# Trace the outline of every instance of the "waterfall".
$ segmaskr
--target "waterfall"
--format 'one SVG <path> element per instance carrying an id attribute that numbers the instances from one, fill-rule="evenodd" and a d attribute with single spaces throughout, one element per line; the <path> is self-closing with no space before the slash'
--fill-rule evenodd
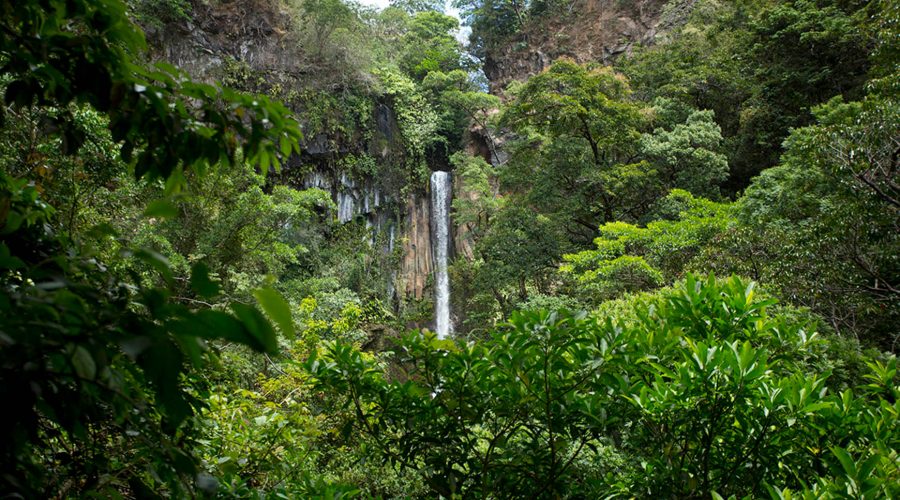
<path id="1" fill-rule="evenodd" d="M 393 304 L 395 292 L 395 282 L 397 273 L 396 269 L 391 269 L 390 275 L 388 280 L 387 289 L 387 296 L 389 304 Z M 395 231 L 396 227 L 394 222 L 391 222 L 389 226 L 389 233 L 387 249 L 387 254 L 392 257 L 395 247 Z"/>
<path id="2" fill-rule="evenodd" d="M 439 338 L 446 338 L 451 331 L 450 316 L 450 298 L 449 279 L 447 271 L 450 245 L 450 205 L 452 193 L 451 177 L 449 172 L 441 171 L 434 171 L 431 176 L 432 248 L 435 290 L 434 296 L 435 318 L 435 331 Z"/>

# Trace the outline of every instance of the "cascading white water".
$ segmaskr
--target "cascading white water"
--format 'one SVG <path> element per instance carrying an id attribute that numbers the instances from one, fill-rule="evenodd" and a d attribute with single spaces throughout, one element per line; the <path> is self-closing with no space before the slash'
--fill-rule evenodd
<path id="1" fill-rule="evenodd" d="M 452 185 L 450 173 L 443 171 L 434 171 L 430 180 L 431 185 L 432 249 L 435 289 L 434 297 L 435 315 L 435 331 L 439 338 L 446 338 L 451 331 L 450 314 L 450 296 L 449 279 L 447 270 L 449 254 L 450 234 L 450 207 L 452 192 Z"/>
<path id="2" fill-rule="evenodd" d="M 396 269 L 392 269 L 389 278 L 387 286 L 387 299 L 389 304 L 393 304 L 395 292 Z M 395 223 L 391 222 L 389 226 L 389 233 L 387 251 L 387 255 L 393 255 L 395 244 L 395 230 L 396 228 Z"/>

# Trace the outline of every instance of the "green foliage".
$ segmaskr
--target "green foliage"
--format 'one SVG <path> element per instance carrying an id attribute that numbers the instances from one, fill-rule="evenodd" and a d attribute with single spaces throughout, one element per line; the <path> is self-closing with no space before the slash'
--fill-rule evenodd
<path id="1" fill-rule="evenodd" d="M 896 136 L 892 131 L 898 120 L 894 98 L 872 95 L 863 102 L 845 103 L 835 100 L 817 109 L 818 124 L 795 130 L 787 142 L 783 164 L 763 173 L 739 204 L 744 235 L 735 235 L 731 241 L 732 249 L 724 255 L 765 255 L 764 262 L 744 260 L 740 265 L 754 267 L 760 278 L 782 288 L 784 294 L 830 318 L 837 328 L 861 334 L 869 340 L 889 348 L 896 340 L 897 282 L 896 188 L 890 179 L 897 147 Z"/>
<path id="2" fill-rule="evenodd" d="M 443 13 L 444 7 L 444 2 L 437 0 L 392 0 L 389 6 L 400 9 L 410 14 L 433 11 L 439 13 Z"/>
<path id="3" fill-rule="evenodd" d="M 460 152 L 451 156 L 451 162 L 454 167 L 454 177 L 461 186 L 460 192 L 468 193 L 467 197 L 453 199 L 454 219 L 458 227 L 470 227 L 472 231 L 478 231 L 486 228 L 495 214 L 502 208 L 502 199 L 495 195 L 495 190 L 491 184 L 494 168 L 481 157 L 473 157 Z M 474 234 L 473 237 L 480 237 L 480 234 Z"/>
<path id="4" fill-rule="evenodd" d="M 526 209 L 509 207 L 494 218 L 489 230 L 479 242 L 477 249 L 480 257 L 490 264 L 484 284 L 493 283 L 493 288 L 500 289 L 513 284 L 517 285 L 521 300 L 526 299 L 525 284 L 527 280 L 541 281 L 547 273 L 553 270 L 556 256 L 560 253 L 559 244 L 560 238 L 555 234 L 557 230 L 549 219 Z"/>
<path id="5" fill-rule="evenodd" d="M 553 288 L 558 256 L 564 252 L 564 239 L 551 219 L 524 207 L 506 206 L 492 215 L 486 229 L 475 229 L 474 260 L 456 259 L 450 269 L 454 300 L 462 314 L 464 332 L 472 328 L 489 326 L 504 318 L 533 294 L 550 294 Z"/>
<path id="6" fill-rule="evenodd" d="M 353 141 L 369 139 L 373 133 L 370 122 L 374 112 L 375 103 L 372 96 L 355 93 L 335 94 L 331 92 L 312 90 L 303 90 L 295 92 L 289 92 L 283 97 L 294 106 L 302 110 L 304 122 L 303 127 L 307 136 L 314 137 L 324 133 L 331 142 L 327 145 L 336 153 Z"/>
<path id="7" fill-rule="evenodd" d="M 254 307 L 235 303 L 232 312 L 192 309 L 172 299 L 171 272 L 167 260 L 156 252 L 140 249 L 124 255 L 159 271 L 168 286 L 143 286 L 135 270 L 122 279 L 89 255 L 66 256 L 66 242 L 51 232 L 53 210 L 41 201 L 34 189 L 3 174 L 3 191 L 8 208 L 3 226 L 2 325 L 4 346 L 2 360 L 3 395 L 20 403 L 5 416 L 2 458 L 5 470 L 15 471 L 15 476 L 7 476 L 2 489 L 12 492 L 71 491 L 107 493 L 125 489 L 140 491 L 158 484 L 174 492 L 191 491 L 196 465 L 190 452 L 183 447 L 190 416 L 204 404 L 187 389 L 184 377 L 205 364 L 210 352 L 206 340 L 225 339 L 271 353 L 277 349 L 273 330 Z M 202 282 L 203 268 L 195 269 L 195 285 Z M 46 479 L 77 479 L 75 484 Z M 66 455 L 70 459 L 57 463 L 57 457 Z M 210 292 L 209 282 L 200 288 Z"/>
<path id="8" fill-rule="evenodd" d="M 160 64 L 152 70 L 133 65 L 126 54 L 139 52 L 145 47 L 142 35 L 126 18 L 121 2 L 111 0 L 102 2 L 77 2 L 71 6 L 46 6 L 39 2 L 16 2 L 3 8 L 2 27 L 6 34 L 0 47 L 4 61 L 1 72 L 9 78 L 4 99 L 19 108 L 31 105 L 67 106 L 70 102 L 87 104 L 108 115 L 113 140 L 122 142 L 122 158 L 132 163 L 136 177 L 169 178 L 178 186 L 182 170 L 197 169 L 201 172 L 211 164 L 231 162 L 237 153 L 239 143 L 244 155 L 266 171 L 279 163 L 279 157 L 298 151 L 299 129 L 284 107 L 261 96 L 249 96 L 211 85 L 192 82 L 170 65 Z M 65 150 L 74 151 L 83 140 L 64 115 L 56 122 Z"/>
<path id="9" fill-rule="evenodd" d="M 157 249 L 168 258 L 177 274 L 185 274 L 195 262 L 203 262 L 221 279 L 224 292 L 235 299 L 249 300 L 251 291 L 264 285 L 265 276 L 283 277 L 295 266 L 301 265 L 310 250 L 306 244 L 316 244 L 316 238 L 326 229 L 320 213 L 334 209 L 330 194 L 318 189 L 300 191 L 284 186 L 276 186 L 266 193 L 263 178 L 245 167 L 241 170 L 192 180 L 191 184 L 172 203 L 177 216 L 138 228 L 133 236 L 138 243 Z M 123 224 L 122 231 L 129 229 L 127 224 Z"/>
<path id="10" fill-rule="evenodd" d="M 298 300 L 293 308 L 297 337 L 283 340 L 280 356 L 259 359 L 240 349 L 228 349 L 222 354 L 230 372 L 222 375 L 199 422 L 204 439 L 198 442 L 206 470 L 213 476 L 221 479 L 221 493 L 242 498 L 259 498 L 274 495 L 293 497 L 352 497 L 359 494 L 396 496 L 421 490 L 416 478 L 383 466 L 377 461 L 368 459 L 365 441 L 348 433 L 342 424 L 347 412 L 336 403 L 334 395 L 315 390 L 300 361 L 308 356 L 310 351 L 326 340 L 349 342 L 359 345 L 369 340 L 366 330 L 374 324 L 384 325 L 389 321 L 385 312 L 362 302 L 355 296 L 323 293 Z"/>
<path id="11" fill-rule="evenodd" d="M 606 257 L 612 249 L 600 236 L 597 251 L 589 251 L 563 256 L 567 263 L 560 268 L 563 273 L 575 273 L 577 269 L 589 268 L 576 275 L 576 295 L 589 302 L 596 303 L 631 292 L 656 288 L 664 283 L 662 273 L 648 264 L 642 256 L 622 255 Z M 605 258 L 598 257 L 601 253 Z M 583 255 L 590 253 L 590 257 Z M 592 261 L 588 265 L 585 261 Z"/>
<path id="12" fill-rule="evenodd" d="M 26 178 L 32 183 L 43 200 L 54 208 L 61 229 L 70 233 L 86 233 L 92 227 L 104 221 L 100 214 L 122 210 L 126 200 L 109 195 L 110 188 L 129 176 L 118 155 L 118 147 L 113 141 L 107 128 L 108 122 L 103 115 L 85 106 L 72 106 L 63 112 L 56 108 L 40 108 L 6 109 L 8 124 L 0 130 L 0 168 L 17 178 Z M 65 138 L 54 135 L 48 136 L 42 133 L 42 125 L 68 115 L 71 119 L 71 126 L 85 140 L 75 154 L 63 154 Z"/>
<path id="13" fill-rule="evenodd" d="M 413 81 L 401 73 L 385 70 L 376 73 L 383 87 L 384 93 L 393 99 L 395 113 L 402 133 L 406 155 L 405 174 L 405 185 L 420 186 L 424 184 L 428 177 L 430 171 L 425 164 L 425 156 L 427 149 L 442 138 L 435 135 L 438 125 L 438 115 Z"/>
<path id="14" fill-rule="evenodd" d="M 656 170 L 664 187 L 670 189 L 675 188 L 682 189 L 699 196 L 714 198 L 719 195 L 718 188 L 728 177 L 728 161 L 722 150 L 722 139 L 719 126 L 714 122 L 712 110 L 698 111 L 691 110 L 685 119 L 667 124 L 665 119 L 673 112 L 661 109 L 676 103 L 657 100 L 653 109 L 661 119 L 663 127 L 655 129 L 652 134 L 645 134 L 641 140 L 641 149 Z"/>
<path id="15" fill-rule="evenodd" d="M 167 23 L 175 21 L 188 21 L 191 19 L 192 7 L 188 0 L 132 0 L 128 6 L 133 12 L 134 17 L 138 23 L 148 28 L 158 29 L 162 27 Z"/>
<path id="16" fill-rule="evenodd" d="M 598 225 L 629 213 L 638 213 L 647 202 L 645 186 L 651 181 L 653 174 L 648 164 L 637 160 L 640 132 L 644 120 L 639 104 L 627 100 L 630 91 L 624 78 L 610 69 L 585 67 L 568 60 L 559 60 L 545 71 L 531 79 L 515 91 L 515 99 L 504 111 L 501 123 L 511 126 L 522 138 L 513 147 L 509 164 L 501 174 L 502 183 L 511 190 L 525 194 L 525 202 L 556 220 L 577 244 L 589 243 Z"/>
<path id="17" fill-rule="evenodd" d="M 634 235 L 627 249 L 622 244 L 602 257 L 584 255 L 574 288 L 545 273 L 569 251 L 585 249 L 597 236 L 597 226 L 653 221 L 660 199 L 672 189 L 687 189 L 715 197 L 727 174 L 727 162 L 722 150 L 721 135 L 710 111 L 700 111 L 673 99 L 657 99 L 649 110 L 631 98 L 626 79 L 609 68 L 578 65 L 570 60 L 560 60 L 538 75 L 510 91 L 514 98 L 503 110 L 500 123 L 512 128 L 518 136 L 504 145 L 511 154 L 509 161 L 493 170 L 472 161 L 456 160 L 464 186 L 471 184 L 472 194 L 456 202 L 458 224 L 466 224 L 466 236 L 472 239 L 477 262 L 456 265 L 455 287 L 460 310 L 480 320 L 502 317 L 528 298 L 530 286 L 543 295 L 562 290 L 590 302 L 601 301 L 625 292 L 659 287 L 682 274 L 687 263 L 724 225 L 724 215 L 681 191 L 670 202 L 686 197 L 685 210 L 691 205 L 695 212 L 680 224 L 661 220 L 648 228 L 648 234 Z M 501 221 L 520 220 L 523 225 L 531 224 L 522 207 L 527 207 L 548 222 L 528 242 L 500 228 Z M 537 244 L 541 259 L 518 255 L 508 260 L 509 248 L 523 250 Z M 503 201 L 493 200 L 497 191 L 504 193 Z M 529 280 L 512 269 L 523 269 Z M 515 293 L 507 283 L 519 283 Z M 499 178 L 499 186 L 492 185 L 494 175 Z M 678 218 L 678 209 L 670 217 Z"/>
<path id="18" fill-rule="evenodd" d="M 506 103 L 488 94 L 456 37 L 459 23 L 433 2 L 400 0 L 382 11 L 339 0 L 205 4 L 175 0 L 130 1 L 127 13 L 158 34 L 189 20 L 214 47 L 240 39 L 241 48 L 203 76 L 222 75 L 229 86 L 269 96 L 253 96 L 194 81 L 169 65 L 146 66 L 143 38 L 118 0 L 0 1 L 0 92 L 0 395 L 11 404 L 0 420 L 0 495 L 23 497 L 213 497 L 265 498 L 422 497 L 827 497 L 892 498 L 899 494 L 897 359 L 861 345 L 896 349 L 897 281 L 897 9 L 890 1 L 697 1 L 685 26 L 666 31 L 615 69 L 563 60 L 508 90 Z M 393 289 L 402 248 L 388 251 L 388 235 L 403 226 L 403 200 L 421 193 L 433 168 L 454 170 L 455 261 L 450 268 L 458 341 L 400 331 L 430 321 L 430 300 L 411 302 Z M 540 16 L 563 15 L 557 1 L 461 0 L 477 54 L 526 46 Z M 388 200 L 375 216 L 336 225 L 331 192 L 298 189 L 312 172 L 378 187 Z M 747 274 L 768 285 L 768 294 L 740 278 L 697 280 L 688 270 Z M 262 68 L 256 47 L 291 49 L 291 60 Z M 307 151 L 299 155 L 300 126 L 278 99 L 301 117 Z M 221 26 L 246 14 L 253 30 Z M 740 200 L 719 203 L 719 195 L 737 193 L 750 184 Z M 593 314 L 566 311 L 589 305 Z"/>
<path id="19" fill-rule="evenodd" d="M 739 221 L 709 245 L 695 262 L 699 268 L 747 274 L 770 285 L 783 299 L 813 308 L 841 332 L 862 336 L 866 342 L 893 349 L 897 329 L 887 325 L 894 323 L 896 268 L 892 255 L 896 254 L 895 228 L 896 194 L 888 182 L 897 118 L 893 113 L 896 79 L 889 68 L 896 66 L 895 44 L 888 41 L 896 30 L 893 7 L 879 2 L 767 2 L 701 3 L 686 26 L 666 43 L 640 52 L 622 67 L 642 97 L 666 96 L 700 107 L 713 109 L 722 128 L 731 171 L 730 189 L 741 188 L 760 168 L 772 165 L 782 152 L 781 164 L 762 173 L 748 189 L 737 207 Z M 873 79 L 868 96 L 860 100 L 870 63 Z M 881 47 L 867 58 L 871 46 Z"/>
<path id="20" fill-rule="evenodd" d="M 351 402 L 359 416 L 358 425 L 381 444 L 378 451 L 396 463 L 419 470 L 434 493 L 449 496 L 454 494 L 475 495 L 490 492 L 551 494 L 562 490 L 568 469 L 598 423 L 580 410 L 580 404 L 568 405 L 569 400 L 587 403 L 583 389 L 606 372 L 599 367 L 615 346 L 599 343 L 608 333 L 590 329 L 591 321 L 579 316 L 546 314 L 514 316 L 509 333 L 497 337 L 494 345 L 453 346 L 449 341 L 438 341 L 432 336 L 411 336 L 404 339 L 402 357 L 406 362 L 406 382 L 387 383 L 377 366 L 343 345 L 331 345 L 321 360 L 312 357 L 308 365 L 320 382 L 352 395 Z M 579 366 L 588 358 L 597 361 L 594 367 Z M 525 467 L 529 475 L 515 472 Z"/>
<path id="21" fill-rule="evenodd" d="M 403 36 L 401 40 L 404 52 L 399 61 L 400 69 L 419 80 L 430 72 L 435 71 L 447 72 L 460 68 L 462 55 L 459 42 L 455 39 L 454 34 L 458 29 L 458 19 L 435 11 L 428 10 L 416 13 L 410 19 L 407 32 Z"/>
<path id="22" fill-rule="evenodd" d="M 689 277 L 683 289 L 651 313 L 652 334 L 643 338 L 646 354 L 645 376 L 635 378 L 628 398 L 641 415 L 628 441 L 641 455 L 647 494 L 664 491 L 678 496 L 711 489 L 725 495 L 760 494 L 765 484 L 805 483 L 830 474 L 821 472 L 835 462 L 827 448 L 852 442 L 857 458 L 867 458 L 875 448 L 884 468 L 874 476 L 882 495 L 894 490 L 890 463 L 896 439 L 878 423 L 895 411 L 889 395 L 883 400 L 880 390 L 896 391 L 894 374 L 883 380 L 888 383 L 873 393 L 860 384 L 856 398 L 850 391 L 828 396 L 827 373 L 810 372 L 806 353 L 816 349 L 815 336 L 776 317 L 768 318 L 764 309 L 771 301 L 754 301 L 753 288 L 733 279 L 719 291 L 708 282 L 705 286 Z M 845 481 L 844 473 L 832 471 L 830 480 Z M 860 412 L 847 412 L 847 405 L 858 405 Z M 666 340 L 669 330 L 676 336 Z M 652 448 L 661 452 L 647 453 Z"/>
<path id="23" fill-rule="evenodd" d="M 685 26 L 662 44 L 640 50 L 624 62 L 623 71 L 629 76 L 638 95 L 648 100 L 659 96 L 675 98 L 699 109 L 714 110 L 716 122 L 721 126 L 727 148 L 731 178 L 728 186 L 734 193 L 747 186 L 751 178 L 765 168 L 775 165 L 782 150 L 781 145 L 791 128 L 808 124 L 812 120 L 811 108 L 839 95 L 849 99 L 859 98 L 870 66 L 867 49 L 879 35 L 864 28 L 875 23 L 869 20 L 865 2 L 805 1 L 768 2 L 749 0 L 734 2 L 699 1 Z M 867 9 L 875 20 L 881 17 L 884 7 L 872 5 Z"/>
<path id="24" fill-rule="evenodd" d="M 853 99 L 860 96 L 869 65 L 866 58 L 858 55 L 866 52 L 867 40 L 862 36 L 849 8 L 836 1 L 822 2 L 798 1 L 773 6 L 763 11 L 749 26 L 749 59 L 757 88 L 750 99 L 743 105 L 737 154 L 751 157 L 764 167 L 774 165 L 778 159 L 779 147 L 791 128 L 807 124 L 812 118 L 810 111 L 812 107 L 838 95 Z"/>
<path id="25" fill-rule="evenodd" d="M 209 396 L 209 405 L 200 418 L 205 437 L 202 443 L 203 456 L 212 473 L 221 478 L 220 493 L 235 498 L 260 498 L 268 495 L 341 498 L 352 498 L 359 493 L 358 489 L 345 484 L 338 484 L 309 475 L 306 471 L 314 467 L 313 443 L 319 432 L 317 419 L 311 414 L 299 395 L 288 393 L 286 398 L 279 400 L 267 396 L 284 395 L 276 377 L 262 382 L 268 392 L 260 393 L 242 389 L 227 394 L 218 392 Z"/>
<path id="26" fill-rule="evenodd" d="M 350 7 L 343 0 L 303 0 L 301 4 L 301 10 L 304 16 L 310 20 L 313 42 L 317 48 L 317 54 L 321 57 L 331 36 L 337 29 L 350 27 L 354 19 L 354 14 Z"/>
<path id="27" fill-rule="evenodd" d="M 376 234 L 361 221 L 356 221 L 345 224 L 335 225 L 307 224 L 292 231 L 292 236 L 303 243 L 303 251 L 297 253 L 295 263 L 281 266 L 283 273 L 277 276 L 278 287 L 295 305 L 310 297 L 314 298 L 322 308 L 320 320 L 338 315 L 347 302 L 389 304 L 392 299 L 389 288 L 394 270 L 398 267 L 400 255 L 399 244 L 394 252 L 388 252 L 389 228 Z"/>
<path id="28" fill-rule="evenodd" d="M 529 20 L 554 11 L 554 7 L 568 4 L 554 0 L 453 0 L 453 6 L 458 8 L 465 24 L 471 27 L 472 31 L 470 38 L 470 50 L 476 57 L 483 58 L 493 48 L 502 47 L 504 43 L 510 43 L 514 36 L 528 25 Z"/>
<path id="29" fill-rule="evenodd" d="M 544 72 L 530 79 L 515 92 L 516 100 L 507 108 L 504 122 L 512 126 L 521 128 L 529 126 L 553 138 L 574 137 L 585 140 L 590 147 L 597 166 L 605 166 L 619 162 L 621 158 L 628 156 L 629 138 L 636 138 L 636 126 L 640 123 L 639 108 L 626 100 L 630 90 L 625 78 L 606 67 L 588 68 L 577 64 L 573 61 L 564 59 L 556 62 Z"/>
<path id="30" fill-rule="evenodd" d="M 439 114 L 439 130 L 450 146 L 462 145 L 466 138 L 465 131 L 474 126 L 484 133 L 489 141 L 493 141 L 490 130 L 492 126 L 491 113 L 500 107 L 500 99 L 480 91 L 467 73 L 459 68 L 450 72 L 430 71 L 423 80 L 422 86 L 429 94 Z"/>
<path id="31" fill-rule="evenodd" d="M 445 165 L 449 156 L 462 146 L 463 133 L 471 121 L 483 123 L 487 110 L 497 104 L 499 100 L 478 92 L 465 70 L 470 68 L 455 37 L 459 21 L 430 9 L 410 15 L 393 6 L 378 13 L 338 1 L 336 5 L 303 4 L 288 13 L 300 26 L 286 36 L 297 36 L 302 44 L 296 67 L 314 66 L 318 71 L 312 82 L 300 82 L 292 75 L 276 69 L 254 69 L 246 62 L 226 60 L 224 67 L 227 83 L 246 90 L 261 92 L 283 100 L 303 115 L 303 129 L 317 158 L 304 159 L 304 174 L 310 168 L 354 174 L 357 180 L 370 175 L 383 190 L 399 196 L 420 189 L 428 170 L 424 164 Z M 324 45 L 315 41 L 318 27 L 323 29 Z"/>
<path id="32" fill-rule="evenodd" d="M 831 396 L 827 388 L 829 373 L 816 370 L 812 356 L 824 342 L 788 316 L 767 313 L 774 301 L 758 299 L 753 285 L 737 279 L 699 281 L 689 275 L 685 284 L 636 305 L 634 321 L 623 323 L 564 312 L 519 312 L 486 343 L 457 344 L 417 333 L 403 338 L 395 352 L 403 373 L 388 379 L 377 361 L 344 344 L 330 344 L 306 363 L 318 386 L 346 395 L 356 429 L 378 442 L 375 452 L 400 467 L 418 470 L 434 494 L 536 496 L 603 496 L 622 494 L 689 496 L 762 494 L 769 484 L 803 489 L 819 481 L 827 489 L 854 484 L 874 495 L 896 495 L 897 396 L 896 360 L 871 365 L 867 383 Z"/>
<path id="33" fill-rule="evenodd" d="M 565 263 L 559 268 L 563 274 L 574 278 L 574 294 L 594 304 L 617 297 L 624 293 L 656 288 L 680 278 L 695 258 L 734 222 L 730 205 L 717 203 L 694 197 L 686 191 L 674 190 L 657 204 L 657 211 L 663 218 L 650 222 L 644 228 L 621 222 L 608 223 L 600 227 L 600 236 L 594 241 L 596 249 L 562 256 Z"/>
<path id="34" fill-rule="evenodd" d="M 319 345 L 322 341 L 339 340 L 346 342 L 360 342 L 364 340 L 366 334 L 361 328 L 364 316 L 358 300 L 337 300 L 336 304 L 329 304 L 325 301 L 329 298 L 322 296 L 319 301 L 314 297 L 307 297 L 302 300 L 299 307 L 300 313 L 300 321 L 304 329 L 303 333 L 305 344 L 311 348 Z"/>
<path id="35" fill-rule="evenodd" d="M 208 341 L 232 341 L 270 354 L 278 350 L 274 329 L 253 305 L 233 303 L 230 311 L 196 307 L 182 296 L 169 262 L 161 253 L 131 244 L 108 224 L 111 210 L 139 219 L 143 208 L 105 202 L 90 191 L 103 186 L 106 197 L 123 178 L 125 159 L 137 178 L 163 179 L 168 195 L 183 191 L 188 177 L 209 175 L 211 165 L 240 161 L 242 152 L 264 171 L 298 149 L 299 129 L 280 104 L 191 81 L 169 66 L 149 71 L 131 62 L 143 47 L 143 38 L 124 16 L 124 6 L 118 2 L 34 2 L 4 4 L 0 23 L 5 34 L 0 48 L 6 105 L 2 109 L 4 118 L 25 117 L 4 129 L 0 189 L 0 256 L 2 356 L 0 363 L 3 396 L 18 403 L 2 420 L 2 492 L 16 496 L 144 495 L 152 490 L 183 497 L 194 491 L 198 464 L 191 450 L 192 416 L 202 407 L 203 379 L 198 370 L 214 357 Z M 218 288 L 206 267 L 193 266 L 189 288 L 202 297 L 214 296 Z M 150 216 L 172 216 L 176 211 L 169 201 L 160 201 L 147 208 Z M 42 191 L 65 211 L 58 211 L 42 199 Z M 124 188 L 121 194 L 130 199 L 134 193 Z M 72 186 L 83 179 L 94 185 Z"/>

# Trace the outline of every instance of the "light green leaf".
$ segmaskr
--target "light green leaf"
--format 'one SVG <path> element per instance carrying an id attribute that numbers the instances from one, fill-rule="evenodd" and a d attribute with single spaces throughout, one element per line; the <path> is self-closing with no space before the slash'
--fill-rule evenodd
<path id="1" fill-rule="evenodd" d="M 144 216 L 151 218 L 175 218 L 178 214 L 178 210 L 174 203 L 167 199 L 159 199 L 150 203 L 144 211 Z"/>

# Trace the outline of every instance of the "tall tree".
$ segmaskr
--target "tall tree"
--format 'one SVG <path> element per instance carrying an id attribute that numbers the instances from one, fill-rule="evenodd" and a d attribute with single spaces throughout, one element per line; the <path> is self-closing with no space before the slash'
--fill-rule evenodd
<path id="1" fill-rule="evenodd" d="M 225 339 L 273 354 L 277 349 L 274 327 L 255 306 L 233 303 L 230 312 L 195 307 L 172 297 L 174 278 L 167 260 L 153 250 L 122 244 L 119 248 L 125 256 L 109 260 L 78 243 L 79 235 L 57 219 L 53 208 L 42 200 L 41 185 L 20 174 L 54 170 L 60 154 L 78 155 L 85 138 L 80 111 L 94 109 L 108 131 L 104 152 L 126 161 L 135 177 L 165 181 L 167 195 L 177 193 L 191 177 L 247 159 L 264 172 L 298 149 L 299 127 L 284 108 L 262 96 L 244 95 L 212 85 L 193 82 L 170 66 L 142 67 L 137 61 L 145 47 L 142 35 L 127 19 L 123 3 L 116 0 L 77 0 L 69 1 L 0 1 L 0 71 L 6 106 L 0 107 L 4 119 L 32 112 L 46 118 L 34 132 L 43 142 L 58 146 L 48 155 L 19 150 L 18 172 L 0 169 L 0 364 L 0 397 L 16 403 L 0 417 L 0 495 L 21 497 L 146 495 L 160 490 L 176 496 L 190 496 L 196 487 L 198 461 L 189 448 L 190 417 L 203 403 L 190 388 L 210 352 L 205 339 Z M 294 330 L 286 306 L 275 291 L 263 290 L 259 303 L 288 335 Z M 190 279 L 191 293 L 200 300 L 217 295 L 219 288 L 204 265 L 194 265 Z M 148 205 L 146 217 L 165 218 L 175 209 L 164 199 Z M 108 225 L 94 229 L 108 240 L 117 237 Z M 10 126 L 28 125 L 10 121 Z"/>
<path id="2" fill-rule="evenodd" d="M 649 166 L 638 161 L 640 130 L 645 121 L 639 104 L 629 100 L 630 90 L 625 78 L 610 68 L 583 66 L 563 58 L 513 91 L 514 99 L 504 111 L 501 122 L 519 135 L 520 140 L 503 175 L 512 190 L 531 193 L 527 200 L 561 216 L 560 222 L 573 237 L 584 242 L 589 242 L 600 223 L 614 220 L 638 209 L 645 201 L 628 196 L 637 193 L 634 179 L 649 174 Z"/>

